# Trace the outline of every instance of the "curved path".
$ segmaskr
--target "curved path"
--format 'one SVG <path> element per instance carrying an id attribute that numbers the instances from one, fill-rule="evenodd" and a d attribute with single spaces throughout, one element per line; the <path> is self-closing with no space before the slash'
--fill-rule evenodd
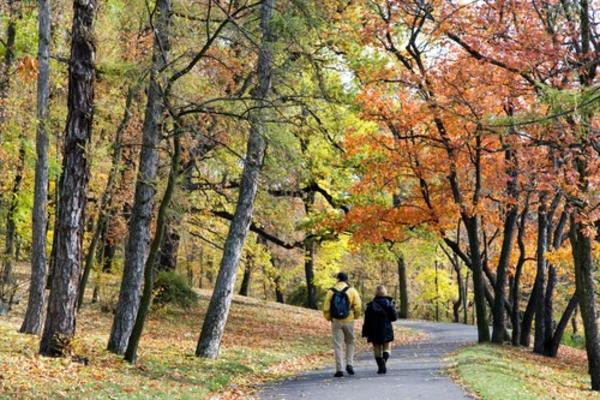
<path id="1" fill-rule="evenodd" d="M 388 374 L 377 376 L 375 363 L 371 354 L 360 354 L 355 361 L 356 375 L 342 378 L 333 378 L 334 368 L 313 371 L 269 387 L 259 394 L 261 400 L 278 400 L 313 399 L 334 400 L 375 399 L 379 400 L 396 399 L 408 400 L 417 399 L 456 400 L 469 399 L 462 389 L 455 384 L 441 371 L 444 366 L 443 356 L 465 344 L 475 342 L 477 338 L 476 328 L 472 326 L 409 320 L 399 322 L 399 325 L 422 331 L 428 334 L 428 338 L 421 342 L 399 347 L 392 351 L 392 357 L 388 362 Z"/>

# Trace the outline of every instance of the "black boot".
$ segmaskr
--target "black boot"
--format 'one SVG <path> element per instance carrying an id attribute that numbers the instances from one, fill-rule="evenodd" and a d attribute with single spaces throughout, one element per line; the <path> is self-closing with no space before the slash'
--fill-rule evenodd
<path id="1" fill-rule="evenodd" d="M 385 374 L 387 371 L 384 359 L 381 357 L 377 357 L 375 358 L 378 366 L 378 370 L 377 373 L 380 374 Z"/>
<path id="2" fill-rule="evenodd" d="M 386 364 L 387 362 L 388 361 L 390 357 L 390 353 L 388 352 L 384 352 L 383 355 L 383 359 Z"/>

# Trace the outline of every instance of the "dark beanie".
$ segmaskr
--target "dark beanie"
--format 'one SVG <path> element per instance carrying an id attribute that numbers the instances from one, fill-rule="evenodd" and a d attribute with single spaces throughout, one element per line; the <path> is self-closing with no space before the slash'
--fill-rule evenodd
<path id="1" fill-rule="evenodd" d="M 348 280 L 348 274 L 344 272 L 339 272 L 337 275 L 337 280 L 341 282 L 347 282 Z"/>

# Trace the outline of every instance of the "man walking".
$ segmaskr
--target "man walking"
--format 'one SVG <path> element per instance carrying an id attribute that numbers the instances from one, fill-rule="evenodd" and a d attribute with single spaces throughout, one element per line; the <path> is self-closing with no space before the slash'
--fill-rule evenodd
<path id="1" fill-rule="evenodd" d="M 332 332 L 335 355 L 336 367 L 335 377 L 342 377 L 344 368 L 344 343 L 346 347 L 345 358 L 346 370 L 349 375 L 354 375 L 353 363 L 354 355 L 354 320 L 360 316 L 361 310 L 361 300 L 358 292 L 348 284 L 348 276 L 345 272 L 340 272 L 336 275 L 338 281 L 334 287 L 328 290 L 324 301 L 323 308 L 324 317 L 332 323 Z"/>

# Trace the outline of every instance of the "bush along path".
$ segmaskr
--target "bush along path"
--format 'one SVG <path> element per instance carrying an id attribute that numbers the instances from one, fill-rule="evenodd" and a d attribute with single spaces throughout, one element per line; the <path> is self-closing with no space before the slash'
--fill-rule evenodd
<path id="1" fill-rule="evenodd" d="M 399 325 L 426 333 L 427 337 L 422 341 L 397 347 L 392 352 L 392 357 L 388 362 L 388 373 L 384 375 L 377 375 L 372 353 L 363 353 L 358 356 L 355 362 L 356 375 L 342 378 L 334 378 L 333 360 L 331 360 L 332 367 L 307 373 L 294 378 L 266 388 L 258 397 L 262 400 L 325 399 L 329 400 L 342 399 L 346 400 L 363 399 L 376 399 L 381 400 L 402 398 L 403 400 L 418 399 L 452 400 L 469 399 L 468 395 L 442 372 L 446 365 L 444 359 L 447 354 L 466 344 L 473 343 L 477 341 L 477 332 L 475 327 L 459 324 L 450 324 L 419 321 L 400 321 Z"/>

